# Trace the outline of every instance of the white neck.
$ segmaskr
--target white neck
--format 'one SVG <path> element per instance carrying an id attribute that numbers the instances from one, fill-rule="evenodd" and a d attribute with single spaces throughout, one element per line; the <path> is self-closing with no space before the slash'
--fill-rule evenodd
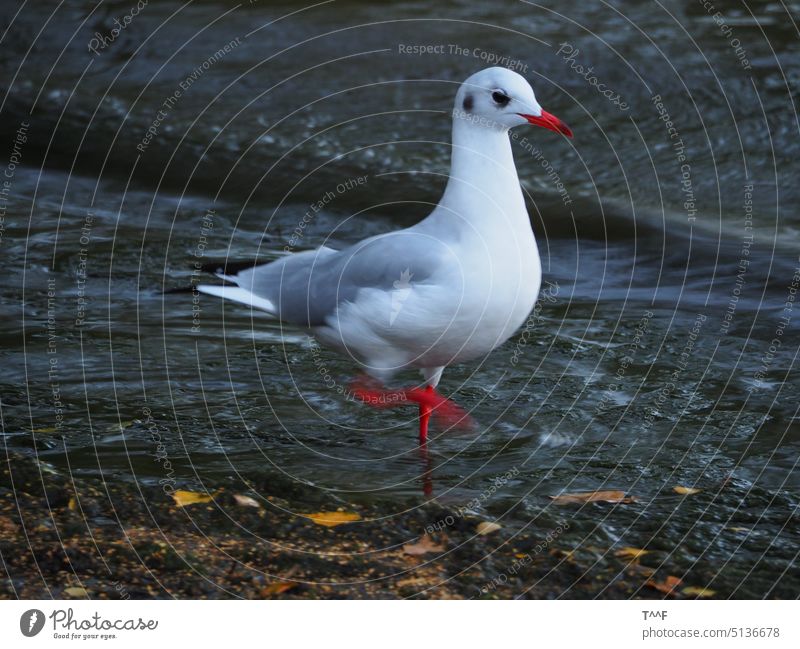
<path id="1" fill-rule="evenodd" d="M 507 130 L 479 125 L 455 114 L 453 119 L 452 138 L 452 154 L 450 176 L 438 208 L 429 218 L 437 222 L 447 223 L 451 227 L 464 227 L 484 232 L 486 228 L 496 229 L 522 228 L 531 229 L 521 190 Z"/>

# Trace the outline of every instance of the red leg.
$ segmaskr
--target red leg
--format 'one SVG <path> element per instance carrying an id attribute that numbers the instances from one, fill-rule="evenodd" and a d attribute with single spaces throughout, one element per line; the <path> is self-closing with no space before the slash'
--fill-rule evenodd
<path id="1" fill-rule="evenodd" d="M 432 465 L 428 451 L 427 442 L 422 442 L 419 447 L 420 458 L 424 461 L 425 467 L 422 476 L 423 495 L 430 498 L 433 494 Z"/>
<path id="2" fill-rule="evenodd" d="M 419 440 L 421 446 L 427 443 L 429 421 L 432 412 L 432 408 L 429 402 L 419 401 L 419 421 L 420 425 L 419 430 Z M 434 392 L 434 388 L 429 385 L 425 388 L 425 392 L 431 396 Z"/>
<path id="3" fill-rule="evenodd" d="M 453 402 L 439 394 L 431 385 L 423 389 L 417 388 L 412 388 L 405 390 L 385 390 L 373 380 L 355 382 L 352 389 L 355 397 L 367 404 L 377 408 L 389 408 L 414 403 L 419 406 L 420 428 L 420 442 L 424 441 L 427 437 L 428 425 L 431 415 L 435 416 L 438 421 L 448 427 L 469 427 L 473 426 L 473 420 L 463 409 Z"/>

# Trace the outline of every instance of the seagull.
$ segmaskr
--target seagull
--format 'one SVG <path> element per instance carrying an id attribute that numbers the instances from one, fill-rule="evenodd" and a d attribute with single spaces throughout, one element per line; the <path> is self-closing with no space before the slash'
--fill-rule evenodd
<path id="1" fill-rule="evenodd" d="M 510 338 L 524 322 L 536 303 L 542 276 L 540 258 L 516 170 L 508 130 L 521 125 L 534 125 L 571 137 L 573 132 L 559 119 L 541 108 L 529 83 L 522 76 L 504 67 L 489 67 L 470 76 L 457 90 L 452 116 L 452 153 L 450 174 L 441 200 L 426 218 L 412 227 L 374 236 L 341 250 L 326 247 L 289 254 L 268 263 L 233 270 L 217 268 L 216 273 L 224 285 L 198 284 L 195 290 L 262 310 L 283 321 L 307 331 L 321 343 L 350 357 L 368 377 L 354 385 L 354 393 L 365 403 L 381 408 L 411 403 L 419 407 L 419 442 L 425 446 L 432 412 L 450 424 L 470 419 L 466 413 L 436 390 L 446 366 L 482 358 Z M 409 369 L 420 370 L 423 380 L 418 386 L 403 390 L 389 390 L 384 387 L 395 373 Z"/>

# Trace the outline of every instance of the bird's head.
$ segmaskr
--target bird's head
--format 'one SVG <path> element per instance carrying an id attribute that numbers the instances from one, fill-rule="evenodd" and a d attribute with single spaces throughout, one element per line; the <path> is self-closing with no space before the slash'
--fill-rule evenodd
<path id="1" fill-rule="evenodd" d="M 477 126 L 505 130 L 524 124 L 530 124 L 543 127 L 569 137 L 573 135 L 568 126 L 558 118 L 542 109 L 536 99 L 533 89 L 524 77 L 508 69 L 500 67 L 491 67 L 476 73 L 469 77 L 461 86 L 457 94 L 453 114 L 455 119 L 461 119 Z"/>

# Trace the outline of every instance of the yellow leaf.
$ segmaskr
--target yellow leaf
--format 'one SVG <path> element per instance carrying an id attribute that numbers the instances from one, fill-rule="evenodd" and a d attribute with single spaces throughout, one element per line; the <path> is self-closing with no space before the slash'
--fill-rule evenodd
<path id="1" fill-rule="evenodd" d="M 240 494 L 234 494 L 234 499 L 237 505 L 244 506 L 259 508 L 261 507 L 261 504 L 253 498 L 249 496 Z"/>
<path id="2" fill-rule="evenodd" d="M 186 490 L 176 490 L 171 494 L 173 499 L 178 507 L 185 507 L 193 504 L 210 502 L 212 499 L 212 494 L 194 492 Z"/>
<path id="3" fill-rule="evenodd" d="M 477 524 L 476 531 L 478 535 L 487 535 L 499 530 L 502 529 L 500 525 L 496 523 L 487 521 L 483 521 Z"/>
<path id="4" fill-rule="evenodd" d="M 88 593 L 85 588 L 76 586 L 72 587 L 69 587 L 63 590 L 64 595 L 75 598 L 88 597 Z"/>
<path id="5" fill-rule="evenodd" d="M 647 550 L 633 547 L 624 547 L 619 550 L 615 552 L 615 556 L 628 559 L 637 560 L 643 556 L 650 553 Z"/>
<path id="6" fill-rule="evenodd" d="M 345 523 L 361 520 L 360 514 L 353 512 L 336 511 L 332 512 L 320 512 L 307 515 L 316 524 L 328 527 L 333 527 Z"/>
<path id="7" fill-rule="evenodd" d="M 701 597 L 702 598 L 712 597 L 716 595 L 716 591 L 707 588 L 699 587 L 687 587 L 682 590 L 682 594 L 689 596 Z"/>
<path id="8" fill-rule="evenodd" d="M 44 427 L 40 428 L 34 429 L 31 431 L 36 434 L 48 434 L 58 432 L 59 428 L 57 427 Z"/>
<path id="9" fill-rule="evenodd" d="M 563 493 L 556 496 L 550 496 L 555 504 L 580 504 L 588 502 L 630 503 L 635 502 L 634 497 L 627 497 L 623 491 L 615 490 L 603 490 L 599 491 L 574 493 Z"/>
<path id="10" fill-rule="evenodd" d="M 416 556 L 425 554 L 431 552 L 443 552 L 445 548 L 442 545 L 434 543 L 430 536 L 424 533 L 416 544 L 405 544 L 403 547 L 404 552 L 409 555 Z"/>
<path id="11" fill-rule="evenodd" d="M 672 489 L 677 493 L 683 495 L 691 495 L 696 494 L 701 492 L 701 489 L 694 488 L 682 486 L 676 486 Z"/>
<path id="12" fill-rule="evenodd" d="M 68 509 L 74 512 L 77 508 L 77 503 L 75 497 L 70 497 L 68 504 Z"/>

